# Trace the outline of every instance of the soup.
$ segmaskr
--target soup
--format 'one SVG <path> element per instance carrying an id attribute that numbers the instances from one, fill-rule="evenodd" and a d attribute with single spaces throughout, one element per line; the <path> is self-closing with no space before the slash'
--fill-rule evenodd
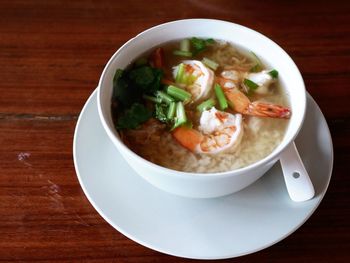
<path id="1" fill-rule="evenodd" d="M 288 106 L 288 96 L 279 83 L 277 70 L 266 67 L 255 54 L 236 47 L 224 41 L 209 39 L 193 38 L 167 43 L 151 50 L 137 59 L 126 69 L 118 69 L 113 80 L 112 113 L 114 123 L 124 143 L 133 151 L 144 158 L 161 166 L 181 171 L 203 173 L 229 171 L 247 166 L 268 156 L 281 142 L 287 128 L 291 112 Z"/>

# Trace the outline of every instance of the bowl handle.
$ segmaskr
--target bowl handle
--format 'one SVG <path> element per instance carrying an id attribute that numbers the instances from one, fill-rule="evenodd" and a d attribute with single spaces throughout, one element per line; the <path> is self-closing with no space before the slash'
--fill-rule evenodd
<path id="1" fill-rule="evenodd" d="M 315 191 L 313 185 L 300 157 L 294 142 L 291 142 L 286 148 L 280 156 L 280 161 L 286 185 L 289 195 L 292 200 L 296 202 L 300 202 L 305 201 L 310 199 L 314 197 Z"/>

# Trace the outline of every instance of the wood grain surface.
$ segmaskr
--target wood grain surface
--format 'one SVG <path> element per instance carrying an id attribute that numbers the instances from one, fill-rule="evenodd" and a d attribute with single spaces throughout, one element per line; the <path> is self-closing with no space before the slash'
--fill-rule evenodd
<path id="1" fill-rule="evenodd" d="M 288 52 L 301 70 L 308 91 L 316 100 L 326 117 L 333 137 L 335 156 L 335 161 L 332 180 L 325 198 L 313 216 L 297 231 L 286 239 L 267 249 L 250 255 L 221 262 L 350 262 L 350 181 L 347 166 L 350 160 L 350 85 L 350 4 L 346 1 L 224 1 L 195 0 L 181 1 L 52 1 L 0 1 L 0 261 L 69 262 L 186 262 L 192 261 L 162 254 L 146 248 L 126 238 L 103 220 L 87 200 L 77 180 L 72 159 L 72 144 L 74 130 L 79 113 L 84 103 L 97 84 L 100 75 L 107 60 L 124 42 L 149 27 L 172 20 L 188 18 L 213 18 L 227 20 L 253 28 L 274 40 Z"/>

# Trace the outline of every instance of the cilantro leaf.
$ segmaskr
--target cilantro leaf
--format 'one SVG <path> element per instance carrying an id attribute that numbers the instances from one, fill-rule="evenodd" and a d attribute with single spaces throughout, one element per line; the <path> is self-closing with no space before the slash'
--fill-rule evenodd
<path id="1" fill-rule="evenodd" d="M 127 75 L 125 71 L 121 69 L 117 69 L 113 79 L 113 92 L 112 99 L 113 101 L 117 101 L 119 105 L 123 107 L 127 107 L 138 100 L 140 99 L 141 93 L 137 88 L 137 87 L 130 85 Z"/>
<path id="2" fill-rule="evenodd" d="M 138 68 L 132 69 L 129 73 L 129 77 L 137 86 L 144 87 L 149 85 L 153 82 L 155 77 L 153 73 L 152 68 L 148 66 L 143 66 Z"/>
<path id="3" fill-rule="evenodd" d="M 136 67 L 138 68 L 131 69 L 128 75 L 129 81 L 130 79 L 131 84 L 135 86 L 141 90 L 145 93 L 152 94 L 158 90 L 160 89 L 162 76 L 163 76 L 163 72 L 161 69 L 153 68 L 147 65 L 146 66 Z"/>
<path id="4" fill-rule="evenodd" d="M 202 39 L 194 37 L 190 38 L 191 44 L 194 50 L 192 53 L 193 53 L 193 56 L 195 56 L 199 53 L 205 50 L 206 50 L 207 46 L 216 42 L 211 38 L 207 39 Z"/>
<path id="5" fill-rule="evenodd" d="M 118 118 L 117 125 L 117 129 L 134 129 L 138 127 L 141 124 L 148 120 L 152 115 L 151 111 L 148 109 L 143 105 L 139 103 L 134 103 L 129 109 L 125 110 L 123 114 Z"/>

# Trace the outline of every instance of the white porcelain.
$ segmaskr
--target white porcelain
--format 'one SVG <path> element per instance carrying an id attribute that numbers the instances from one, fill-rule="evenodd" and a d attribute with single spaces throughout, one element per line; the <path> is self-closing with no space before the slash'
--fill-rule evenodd
<path id="1" fill-rule="evenodd" d="M 210 199 L 198 199 L 181 197 L 167 193 L 152 186 L 135 173 L 124 160 L 119 151 L 110 140 L 101 124 L 97 110 L 96 91 L 90 98 L 81 113 L 75 130 L 73 151 L 75 168 L 83 191 L 93 206 L 105 220 L 121 233 L 138 243 L 155 250 L 180 257 L 203 259 L 214 259 L 235 257 L 255 252 L 270 246 L 291 234 L 309 218 L 321 201 L 329 184 L 333 163 L 333 151 L 331 137 L 324 117 L 312 98 L 308 96 L 307 111 L 304 124 L 295 141 L 305 165 L 314 184 L 316 193 L 313 199 L 300 203 L 293 202 L 288 196 L 279 163 L 275 164 L 265 175 L 253 184 L 239 192 L 228 196 Z M 298 244 L 295 244 L 294 250 L 298 252 Z"/>
<path id="2" fill-rule="evenodd" d="M 315 191 L 313 185 L 300 157 L 294 142 L 288 145 L 285 150 L 281 153 L 280 157 L 280 161 L 286 185 L 289 195 L 293 201 L 297 202 L 301 202 L 306 201 L 314 197 Z"/>
<path id="3" fill-rule="evenodd" d="M 125 159 L 136 172 L 150 183 L 166 191 L 179 195 L 191 197 L 206 198 L 222 196 L 241 190 L 257 180 L 267 171 L 268 171 L 279 158 L 280 153 L 294 140 L 303 122 L 306 104 L 305 88 L 300 72 L 290 57 L 274 42 L 257 32 L 242 26 L 224 21 L 204 19 L 190 19 L 188 20 L 181 20 L 160 25 L 147 30 L 127 42 L 114 54 L 107 64 L 101 76 L 98 91 L 98 109 L 102 124 L 109 137 Z M 187 38 L 192 36 L 225 40 L 252 51 L 260 57 L 263 61 L 279 71 L 279 79 L 290 96 L 292 115 L 288 129 L 282 143 L 267 157 L 249 166 L 237 170 L 220 173 L 212 173 L 204 174 L 179 172 L 156 165 L 140 157 L 126 147 L 120 139 L 113 125 L 110 108 L 112 92 L 112 80 L 117 68 L 124 68 L 133 60 L 150 48 L 175 39 Z"/>

